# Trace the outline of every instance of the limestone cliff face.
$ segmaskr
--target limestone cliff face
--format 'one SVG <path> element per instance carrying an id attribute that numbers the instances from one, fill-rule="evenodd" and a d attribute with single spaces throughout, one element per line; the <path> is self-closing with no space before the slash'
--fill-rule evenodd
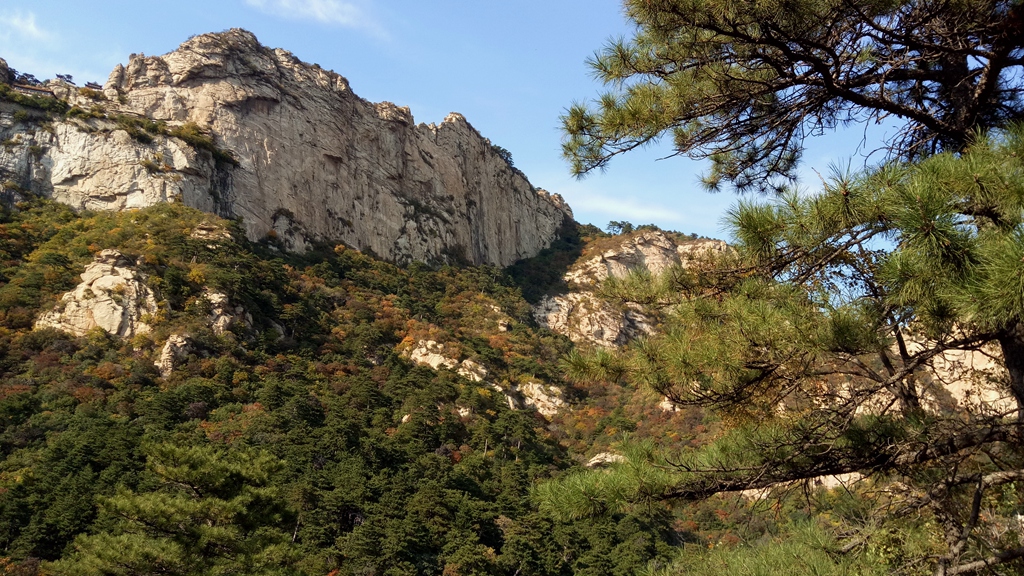
<path id="1" fill-rule="evenodd" d="M 610 277 L 625 278 L 632 270 L 643 269 L 656 276 L 673 266 L 688 266 L 693 260 L 729 250 L 725 242 L 711 239 L 677 240 L 660 231 L 645 231 L 622 238 L 619 243 L 592 256 L 581 258 L 563 275 L 569 293 L 545 296 L 533 309 L 534 318 L 540 325 L 567 336 L 576 343 L 586 343 L 606 348 L 615 348 L 654 330 L 655 319 L 647 317 L 638 305 L 613 303 L 601 298 L 596 292 L 601 282 Z"/>
<path id="2" fill-rule="evenodd" d="M 10 71 L 9 67 L 7 63 L 4 59 L 0 58 L 0 82 L 6 83 L 10 83 L 12 80 Z"/>
<path id="3" fill-rule="evenodd" d="M 214 162 L 176 138 L 157 136 L 145 144 L 135 140 L 113 122 L 105 119 L 76 120 L 51 123 L 46 130 L 30 128 L 31 124 L 13 121 L 15 111 L 0 108 L 0 138 L 9 145 L 0 148 L 0 175 L 29 191 L 47 196 L 78 209 L 121 210 L 146 207 L 162 202 L 179 201 L 208 212 L 225 212 L 229 207 L 216 203 L 217 193 L 211 184 L 224 169 L 218 170 Z"/>
<path id="4" fill-rule="evenodd" d="M 439 125 L 415 124 L 408 109 L 388 103 L 373 104 L 354 95 L 343 76 L 300 61 L 287 51 L 262 47 L 250 32 L 235 30 L 193 37 L 171 53 L 156 57 L 132 55 L 127 65 L 115 68 L 104 88 L 105 101 L 97 102 L 69 87 L 54 84 L 53 92 L 86 110 L 99 104 L 106 117 L 63 120 L 42 131 L 15 117 L 13 107 L 0 108 L 0 138 L 9 145 L 0 150 L 0 171 L 23 187 L 81 208 L 124 209 L 179 199 L 192 206 L 226 216 L 239 216 L 251 240 L 277 234 L 291 248 L 301 250 L 309 239 L 342 242 L 398 262 L 460 256 L 473 263 L 504 265 L 535 254 L 550 243 L 563 219 L 572 215 L 560 197 L 534 188 L 521 172 L 509 166 L 462 116 L 452 113 Z M 237 159 L 236 167 L 167 133 L 192 122 L 213 138 L 216 147 Z M 123 117 L 147 118 L 165 123 L 168 129 L 144 143 L 130 137 L 123 127 Z"/>
<path id="5" fill-rule="evenodd" d="M 35 324 L 36 328 L 54 328 L 79 336 L 86 334 L 89 330 L 99 327 L 111 334 L 126 338 L 149 332 L 151 327 L 143 321 L 143 316 L 157 312 L 157 303 L 153 293 L 145 283 L 144 278 L 121 253 L 114 250 L 104 250 L 95 257 L 95 261 L 86 267 L 81 276 L 82 282 L 73 290 L 64 294 L 57 308 L 41 316 Z"/>

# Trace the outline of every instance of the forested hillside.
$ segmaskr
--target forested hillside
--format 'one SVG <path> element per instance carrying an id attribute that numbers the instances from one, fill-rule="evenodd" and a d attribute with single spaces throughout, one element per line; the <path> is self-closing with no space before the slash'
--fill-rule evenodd
<path id="1" fill-rule="evenodd" d="M 197 36 L 163 57 L 134 56 L 101 87 L 78 89 L 67 74 L 47 83 L 0 66 L 0 574 L 47 575 L 669 575 L 1021 574 L 1024 548 L 1024 5 L 1020 0 L 624 0 L 632 37 L 612 40 L 587 63 L 607 92 L 564 110 L 562 152 L 576 176 L 603 169 L 617 156 L 669 138 L 675 154 L 708 161 L 703 187 L 744 193 L 723 218 L 731 243 L 613 220 L 604 231 L 576 223 L 562 198 L 534 187 L 512 163 L 510 152 L 483 137 L 456 113 L 438 125 L 415 124 L 408 108 L 358 99 L 339 75 L 262 45 L 243 29 Z M 807 139 L 866 122 L 887 123 L 878 157 L 797 186 Z"/>
<path id="2" fill-rule="evenodd" d="M 558 362 L 570 345 L 567 339 L 530 326 L 528 306 L 510 276 L 490 267 L 412 265 L 403 269 L 341 246 L 319 248 L 302 256 L 285 255 L 269 240 L 261 245 L 246 242 L 233 223 L 173 203 L 125 213 L 79 213 L 42 198 L 29 198 L 4 211 L 0 232 L 3 284 L 0 290 L 2 371 L 0 493 L 0 549 L 7 574 L 292 573 L 321 574 L 629 574 L 652 560 L 665 559 L 683 535 L 665 507 L 644 508 L 583 521 L 564 521 L 540 509 L 531 487 L 578 465 L 592 445 L 606 445 L 642 420 L 636 408 L 628 416 L 610 391 L 566 388 L 566 396 L 584 411 L 547 420 L 531 409 L 512 409 L 499 389 L 448 370 L 415 365 L 406 356 L 410 344 L 426 337 L 446 344 L 446 354 L 487 366 L 490 381 L 506 388 L 525 377 L 563 386 Z M 34 320 L 77 285 L 84 266 L 103 250 L 118 250 L 157 294 L 158 310 L 140 319 L 153 327 L 124 340 L 97 328 L 79 337 L 50 328 L 32 329 Z M 211 326 L 210 290 L 228 296 L 240 319 L 218 335 Z M 171 335 L 187 335 L 188 345 L 165 377 L 154 363 Z M 564 245 L 579 245 L 579 236 L 569 229 Z"/>
<path id="3" fill-rule="evenodd" d="M 3 375 L 0 516 L 4 571 L 14 574 L 588 574 L 678 573 L 692 570 L 887 573 L 941 552 L 941 539 L 930 516 L 881 512 L 899 503 L 886 482 L 780 479 L 763 492 L 663 499 L 676 488 L 707 480 L 678 473 L 703 461 L 764 471 L 763 450 L 786 446 L 795 430 L 783 423 L 746 438 L 746 423 L 766 413 L 689 407 L 678 391 L 659 389 L 677 402 L 675 408 L 644 380 L 637 352 L 660 350 L 683 328 L 694 342 L 723 337 L 685 314 L 687 294 L 706 291 L 716 268 L 672 269 L 655 280 L 642 270 L 605 281 L 596 298 L 640 303 L 663 322 L 657 333 L 616 351 L 580 345 L 535 325 L 524 293 L 558 293 L 566 288 L 557 278 L 573 266 L 650 233 L 650 227 L 614 236 L 588 226 L 565 226 L 556 245 L 508 270 L 460 265 L 397 267 L 343 246 L 323 246 L 300 256 L 281 251 L 272 237 L 261 243 L 246 242 L 233 223 L 174 203 L 125 213 L 78 213 L 46 199 L 29 197 L 3 212 L 2 363 Z M 134 270 L 155 295 L 158 307 L 139 321 L 151 327 L 124 338 L 97 327 L 80 336 L 33 324 L 74 304 L 61 297 L 76 288 L 84 269 L 115 249 L 120 255 L 117 268 Z M 415 363 L 409 354 L 423 340 L 438 342 L 446 357 L 486 368 L 488 377 Z M 546 417 L 526 404 L 516 385 L 532 380 L 559 387 L 565 406 Z M 1016 495 L 1003 491 L 986 503 L 989 522 L 1010 523 Z M 914 442 L 883 418 L 859 422 L 892 441 Z M 742 353 L 746 349 L 730 336 L 731 349 L 701 345 L 698 354 Z M 227 297 L 233 321 L 223 325 L 214 293 Z M 169 360 L 164 351 L 178 336 L 184 343 Z M 926 416 L 914 435 L 939 421 Z"/>

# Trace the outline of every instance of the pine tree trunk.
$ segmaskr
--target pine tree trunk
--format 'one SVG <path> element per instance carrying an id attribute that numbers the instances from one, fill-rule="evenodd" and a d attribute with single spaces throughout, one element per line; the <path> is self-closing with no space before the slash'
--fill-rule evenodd
<path id="1" fill-rule="evenodd" d="M 998 338 L 1002 351 L 1005 365 L 1009 373 L 1011 391 L 1017 401 L 1018 409 L 1018 419 L 1024 420 L 1024 323 L 1017 322 L 1002 332 Z"/>

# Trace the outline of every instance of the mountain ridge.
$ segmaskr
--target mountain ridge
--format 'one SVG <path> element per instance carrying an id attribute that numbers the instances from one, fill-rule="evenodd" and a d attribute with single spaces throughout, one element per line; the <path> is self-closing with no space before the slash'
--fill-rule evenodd
<path id="1" fill-rule="evenodd" d="M 386 102 L 373 104 L 352 93 L 344 76 L 301 61 L 286 50 L 263 47 L 251 32 L 234 29 L 191 37 L 176 50 L 161 56 L 131 55 L 127 66 L 117 65 L 101 91 L 76 87 L 62 81 L 49 81 L 45 87 L 71 108 L 62 116 L 43 119 L 26 114 L 21 103 L 0 101 L 0 137 L 7 145 L 0 153 L 0 175 L 23 188 L 81 209 L 132 209 L 178 199 L 190 206 L 226 217 L 240 217 L 246 234 L 252 240 L 278 235 L 291 250 L 304 251 L 312 241 L 341 242 L 399 263 L 459 259 L 472 263 L 504 266 L 537 253 L 554 239 L 558 228 L 573 214 L 562 198 L 537 188 L 459 113 L 449 114 L 441 124 L 415 124 L 409 109 Z"/>

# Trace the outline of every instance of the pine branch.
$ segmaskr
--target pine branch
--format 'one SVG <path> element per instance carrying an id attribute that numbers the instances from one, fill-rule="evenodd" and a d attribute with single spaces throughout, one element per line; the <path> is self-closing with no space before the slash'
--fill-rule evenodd
<path id="1" fill-rule="evenodd" d="M 925 464 L 962 451 L 995 443 L 1019 441 L 1024 428 L 1016 424 L 996 424 L 948 436 L 916 440 L 911 442 L 878 446 L 867 452 L 834 450 L 836 456 L 794 469 L 780 467 L 778 462 L 772 462 L 745 476 L 733 477 L 720 477 L 738 470 L 716 470 L 703 477 L 678 484 L 661 495 L 663 499 L 702 500 L 715 494 L 765 488 L 796 481 L 825 476 L 846 474 L 856 472 L 880 472 L 898 470 L 911 466 Z"/>

